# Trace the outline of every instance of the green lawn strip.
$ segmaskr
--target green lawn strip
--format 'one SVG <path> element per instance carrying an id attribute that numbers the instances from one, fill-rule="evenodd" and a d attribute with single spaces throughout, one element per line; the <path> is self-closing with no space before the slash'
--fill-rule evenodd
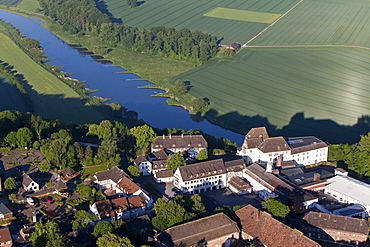
<path id="1" fill-rule="evenodd" d="M 103 164 L 103 165 L 96 166 L 90 167 L 82 167 L 82 169 L 81 173 L 85 174 L 86 175 L 92 175 L 96 173 L 97 172 L 107 170 L 107 166 Z"/>
<path id="2" fill-rule="evenodd" d="M 216 18 L 227 19 L 245 21 L 253 22 L 268 23 L 268 24 L 272 23 L 282 15 L 278 14 L 274 14 L 259 12 L 242 10 L 226 8 L 220 8 L 218 7 L 204 14 L 203 16 L 214 17 Z"/>
<path id="3" fill-rule="evenodd" d="M 39 9 L 41 9 L 41 7 L 38 1 L 36 0 L 23 0 L 17 5 L 17 9 L 18 8 L 34 12 L 38 10 Z"/>
<path id="4" fill-rule="evenodd" d="M 56 118 L 60 119 L 64 122 L 87 123 L 95 123 L 100 121 L 103 119 L 99 113 L 91 106 L 87 104 L 75 91 L 47 71 L 35 62 L 28 56 L 8 37 L 1 33 L 0 38 L 0 48 L 2 51 L 0 55 L 0 59 L 14 66 L 17 71 L 25 77 L 32 89 L 29 93 L 32 100 L 33 100 L 36 114 L 48 118 Z"/>

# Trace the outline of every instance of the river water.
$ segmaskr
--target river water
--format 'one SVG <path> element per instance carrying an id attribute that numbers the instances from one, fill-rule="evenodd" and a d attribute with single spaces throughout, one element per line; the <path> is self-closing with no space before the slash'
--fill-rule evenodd
<path id="1" fill-rule="evenodd" d="M 127 71 L 122 68 L 115 66 L 109 66 L 95 61 L 89 56 L 84 55 L 75 49 L 71 47 L 52 33 L 40 25 L 40 20 L 33 18 L 28 18 L 12 13 L 0 10 L 0 18 L 10 23 L 21 31 L 22 35 L 30 37 L 39 41 L 46 55 L 50 59 L 54 59 L 48 63 L 57 66 L 63 66 L 62 71 L 75 74 L 69 77 L 82 81 L 86 81 L 85 86 L 93 90 L 98 89 L 99 91 L 90 95 L 106 98 L 111 98 L 113 102 L 117 102 L 130 110 L 134 110 L 139 114 L 139 118 L 142 119 L 150 125 L 159 128 L 179 128 L 187 130 L 192 129 L 198 129 L 219 138 L 224 137 L 236 142 L 240 145 L 243 140 L 243 136 L 210 123 L 206 120 L 200 122 L 196 122 L 191 119 L 190 114 L 180 107 L 170 106 L 166 104 L 166 98 L 151 97 L 155 90 L 151 89 L 140 89 L 136 87 L 148 85 L 149 81 L 133 80 L 141 77 L 131 73 L 119 73 Z"/>

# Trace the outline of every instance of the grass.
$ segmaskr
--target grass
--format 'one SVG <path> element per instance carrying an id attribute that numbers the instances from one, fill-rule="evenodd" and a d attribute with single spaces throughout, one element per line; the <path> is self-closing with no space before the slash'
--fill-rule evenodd
<path id="1" fill-rule="evenodd" d="M 41 9 L 41 7 L 38 1 L 36 0 L 23 0 L 15 7 L 22 9 L 34 12 L 38 10 L 36 9 Z"/>
<path id="2" fill-rule="evenodd" d="M 120 18 L 125 23 L 131 26 L 143 27 L 148 28 L 159 26 L 173 27 L 177 29 L 186 28 L 193 30 L 198 30 L 216 35 L 218 38 L 222 38 L 222 44 L 230 44 L 233 42 L 244 43 L 258 33 L 263 29 L 269 25 L 265 23 L 249 22 L 237 20 L 232 20 L 209 17 L 203 15 L 216 8 L 226 8 L 256 12 L 262 12 L 274 14 L 283 14 L 299 0 L 283 0 L 271 1 L 249 0 L 250 1 L 238 0 L 227 1 L 219 0 L 189 0 L 185 1 L 181 0 L 161 0 L 160 2 L 155 0 L 148 0 L 136 8 L 130 8 L 126 5 L 126 1 L 116 0 L 106 0 L 101 2 L 101 9 L 110 13 L 116 18 Z"/>
<path id="3" fill-rule="evenodd" d="M 263 23 L 268 23 L 268 24 L 272 23 L 282 15 L 278 14 L 274 14 L 243 10 L 224 8 L 216 8 L 206 13 L 202 16 L 214 17 L 217 18 L 234 20 L 245 21 Z"/>
<path id="4" fill-rule="evenodd" d="M 22 51 L 10 38 L 3 34 L 0 34 L 0 50 L 3 50 L 0 54 L 0 59 L 14 66 L 18 73 L 22 74 L 28 82 L 30 87 L 28 92 L 35 106 L 35 113 L 46 118 L 57 118 L 66 123 L 71 122 L 80 124 L 85 123 L 98 123 L 103 119 L 99 113 L 91 106 L 85 103 L 76 92 L 35 62 Z"/>
<path id="5" fill-rule="evenodd" d="M 18 5 L 22 0 L 0 0 L 0 5 L 2 5 L 10 7 L 14 7 Z"/>
<path id="6" fill-rule="evenodd" d="M 264 33 L 248 45 L 325 45 L 329 44 L 336 45 L 350 45 L 370 47 L 370 33 L 367 31 L 370 30 L 370 1 L 364 0 L 355 0 L 351 1 L 341 0 L 334 1 L 330 0 L 306 0 L 301 3 L 293 10 Z"/>
<path id="7" fill-rule="evenodd" d="M 357 49 L 334 48 L 288 49 L 271 49 L 245 49 L 232 59 L 218 59 L 175 77 L 171 80 L 179 79 L 185 81 L 189 81 L 192 87 L 190 91 L 192 95 L 201 98 L 209 98 L 210 106 L 224 113 L 236 113 L 241 116 L 250 116 L 254 126 L 263 126 L 264 122 L 258 120 L 267 119 L 272 124 L 280 128 L 289 124 L 292 118 L 298 113 L 304 113 L 305 117 L 319 120 L 330 119 L 342 125 L 354 125 L 362 115 L 369 115 L 370 97 L 368 93 L 370 89 L 370 51 Z M 315 126 L 304 126 L 310 130 L 315 131 Z"/>
<path id="8" fill-rule="evenodd" d="M 85 175 L 93 175 L 97 172 L 107 170 L 107 167 L 104 163 L 103 165 L 99 165 L 90 167 L 82 167 L 82 173 Z"/>
<path id="9" fill-rule="evenodd" d="M 9 110 L 17 110 L 23 112 L 27 112 L 28 110 L 27 106 L 23 100 L 21 94 L 17 88 L 4 76 L 0 73 L 0 111 Z"/>

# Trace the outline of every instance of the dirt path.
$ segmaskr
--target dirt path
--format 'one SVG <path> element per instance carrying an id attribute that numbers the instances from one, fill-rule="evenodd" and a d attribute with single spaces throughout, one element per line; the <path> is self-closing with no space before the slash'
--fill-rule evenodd
<path id="1" fill-rule="evenodd" d="M 271 27 L 282 18 L 295 8 L 302 2 L 304 1 L 302 0 L 300 0 L 298 3 L 293 6 L 286 12 L 277 19 L 267 27 L 261 31 L 261 32 L 256 35 L 251 39 L 247 41 L 244 45 L 241 46 L 243 47 L 247 47 L 248 44 L 263 33 Z"/>

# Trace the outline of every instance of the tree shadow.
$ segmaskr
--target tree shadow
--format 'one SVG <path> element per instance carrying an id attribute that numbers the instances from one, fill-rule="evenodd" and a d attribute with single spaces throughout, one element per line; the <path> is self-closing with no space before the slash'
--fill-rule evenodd
<path id="1" fill-rule="evenodd" d="M 112 15 L 108 9 L 108 7 L 105 1 L 103 0 L 95 0 L 96 5 L 99 10 L 103 13 L 109 16 L 112 21 L 118 23 L 123 23 L 121 19 L 120 18 L 116 18 Z M 139 4 L 139 3 L 143 4 L 144 2 L 145 1 L 141 1 L 137 3 Z"/>

